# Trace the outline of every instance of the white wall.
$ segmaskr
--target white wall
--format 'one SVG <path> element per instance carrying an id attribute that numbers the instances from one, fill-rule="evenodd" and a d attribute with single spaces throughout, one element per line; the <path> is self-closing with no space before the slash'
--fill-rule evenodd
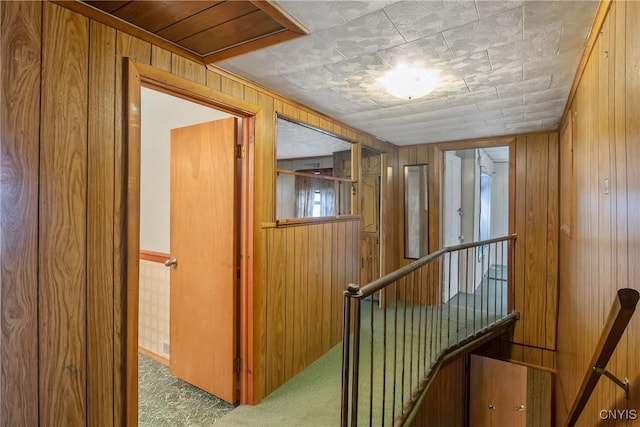
<path id="1" fill-rule="evenodd" d="M 170 232 L 169 206 L 170 184 L 170 133 L 171 129 L 224 118 L 232 116 L 223 112 L 143 87 L 141 94 L 141 169 L 140 243 L 141 249 L 164 253 L 170 253 L 169 231 Z"/>
<path id="2" fill-rule="evenodd" d="M 508 217 L 509 173 L 509 162 L 495 162 L 494 167 L 495 173 L 492 178 L 491 199 L 492 210 L 491 211 L 491 221 L 490 225 L 492 238 L 505 236 L 509 233 L 508 226 Z M 501 254 L 496 253 L 492 253 L 492 259 L 489 264 L 507 265 L 507 247 L 505 243 Z"/>

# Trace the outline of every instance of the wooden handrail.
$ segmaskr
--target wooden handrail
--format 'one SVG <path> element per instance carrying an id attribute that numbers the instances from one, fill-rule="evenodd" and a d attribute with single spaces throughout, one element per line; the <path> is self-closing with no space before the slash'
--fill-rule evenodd
<path id="1" fill-rule="evenodd" d="M 570 427 L 574 426 L 597 384 L 597 383 L 628 324 L 635 310 L 640 294 L 636 290 L 628 288 L 618 289 L 617 295 L 597 345 L 592 359 L 589 365 L 581 386 L 567 418 L 566 426 Z"/>

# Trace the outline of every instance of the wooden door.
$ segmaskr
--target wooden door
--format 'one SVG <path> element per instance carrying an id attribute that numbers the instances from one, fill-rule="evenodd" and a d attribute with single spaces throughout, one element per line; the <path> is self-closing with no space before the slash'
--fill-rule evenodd
<path id="1" fill-rule="evenodd" d="M 379 236 L 379 221 L 380 181 L 380 177 L 371 175 L 363 175 L 362 182 L 361 237 L 361 269 L 360 280 L 363 285 L 380 277 Z"/>
<path id="2" fill-rule="evenodd" d="M 523 366 L 488 358 L 471 355 L 469 427 L 499 427 L 503 426 L 518 427 L 525 427 L 527 423 L 526 405 L 527 401 L 527 368 Z"/>
<path id="3" fill-rule="evenodd" d="M 172 374 L 228 402 L 236 402 L 236 378 L 234 364 L 237 353 L 236 315 L 237 251 L 237 210 L 236 163 L 237 126 L 235 117 L 221 120 L 175 129 L 171 132 L 171 178 L 170 237 L 171 255 L 178 262 L 171 271 L 170 310 L 170 369 Z"/>
<path id="4" fill-rule="evenodd" d="M 461 159 L 453 152 L 445 152 L 445 159 L 444 202 L 444 247 L 461 244 L 461 185 Z M 452 252 L 445 256 L 443 291 L 444 303 L 457 294 L 459 290 L 459 258 L 457 252 Z"/>

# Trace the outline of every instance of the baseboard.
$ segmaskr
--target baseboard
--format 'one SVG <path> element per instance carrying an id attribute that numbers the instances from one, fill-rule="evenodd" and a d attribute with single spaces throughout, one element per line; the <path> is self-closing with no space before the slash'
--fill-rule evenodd
<path id="1" fill-rule="evenodd" d="M 170 363 L 168 359 L 164 357 L 150 351 L 139 346 L 138 347 L 138 352 L 144 356 L 149 358 L 168 367 Z"/>

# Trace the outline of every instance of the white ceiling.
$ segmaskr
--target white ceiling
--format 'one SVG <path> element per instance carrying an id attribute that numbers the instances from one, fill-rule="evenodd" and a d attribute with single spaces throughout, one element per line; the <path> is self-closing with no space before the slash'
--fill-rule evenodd
<path id="1" fill-rule="evenodd" d="M 491 1 L 487 0 L 445 1 L 298 1 L 280 0 L 276 3 L 309 29 L 310 35 L 214 64 L 399 146 L 557 129 L 597 6 L 598 1 Z M 377 84 L 377 79 L 399 62 L 421 64 L 439 71 L 443 85 L 422 99 L 404 100 L 392 97 Z"/>
<path id="2" fill-rule="evenodd" d="M 352 147 L 349 142 L 308 126 L 303 126 L 285 119 L 278 118 L 277 123 L 277 149 L 276 158 L 279 160 L 330 156 L 335 152 L 348 150 Z"/>

